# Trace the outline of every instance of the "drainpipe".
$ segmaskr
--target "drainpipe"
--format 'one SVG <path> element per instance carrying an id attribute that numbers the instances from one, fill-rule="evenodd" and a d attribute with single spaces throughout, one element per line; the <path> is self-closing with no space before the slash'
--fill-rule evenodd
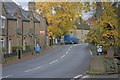
<path id="1" fill-rule="evenodd" d="M 45 17 L 45 49 L 47 46 L 47 24 L 46 26 L 47 19 Z"/>
<path id="2" fill-rule="evenodd" d="M 35 20 L 34 22 L 33 29 L 34 27 L 33 31 L 34 29 L 33 33 L 34 31 L 33 36 L 33 40 L 34 48 L 36 44 L 35 43 Z M 33 18 L 33 20 L 34 20 L 34 19 Z"/>
<path id="3" fill-rule="evenodd" d="M 8 55 L 8 45 L 9 47 L 8 42 L 9 41 L 8 34 L 9 34 L 8 31 L 8 19 L 6 19 L 6 52 Z"/>
<path id="4" fill-rule="evenodd" d="M 22 48 L 24 47 L 23 44 L 24 37 L 23 32 L 23 19 L 22 21 L 22 36 L 21 34 L 22 38 Z M 23 53 L 23 49 L 22 50 L 22 55 Z"/>

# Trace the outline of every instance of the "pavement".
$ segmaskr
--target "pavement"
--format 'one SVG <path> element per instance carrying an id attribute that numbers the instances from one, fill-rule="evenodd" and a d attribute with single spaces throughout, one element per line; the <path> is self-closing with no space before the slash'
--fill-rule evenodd
<path id="1" fill-rule="evenodd" d="M 92 75 L 87 78 L 119 78 L 120 80 L 120 74 L 110 74 L 108 75 Z"/>
<path id="2" fill-rule="evenodd" d="M 50 52 L 46 52 L 48 53 L 41 56 L 38 56 L 25 61 L 9 65 L 3 67 L 2 79 L 3 78 L 77 78 L 79 76 L 83 76 L 89 68 L 90 58 L 90 53 L 88 49 L 86 48 L 87 46 L 87 44 L 81 43 L 83 44 L 67 45 L 57 46 L 51 49 Z"/>
<path id="3" fill-rule="evenodd" d="M 23 61 L 28 60 L 32 58 L 39 56 L 37 55 L 36 55 L 35 51 L 32 56 L 32 52 L 30 53 L 28 53 L 21 57 L 21 59 L 19 59 L 16 57 L 12 58 L 14 59 L 9 59 L 8 57 L 7 61 L 2 64 L 2 66 L 6 66 L 11 64 L 18 63 Z M 42 49 L 40 56 L 43 55 L 49 51 L 56 46 L 47 46 L 43 51 Z"/>

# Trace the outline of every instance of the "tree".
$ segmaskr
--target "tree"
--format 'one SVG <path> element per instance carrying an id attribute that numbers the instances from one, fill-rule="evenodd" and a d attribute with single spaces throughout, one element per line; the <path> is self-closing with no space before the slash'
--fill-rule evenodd
<path id="1" fill-rule="evenodd" d="M 40 11 L 38 13 L 42 15 L 44 14 L 44 15 L 47 19 L 49 25 L 48 28 L 49 33 L 52 33 L 48 35 L 56 36 L 54 37 L 59 36 L 61 36 L 70 32 L 68 31 L 73 28 L 72 27 L 76 20 L 80 17 L 82 9 L 82 3 L 78 2 L 71 2 L 73 3 L 69 2 L 58 2 L 60 3 L 56 2 L 50 2 L 52 3 L 43 2 L 45 3 L 37 2 L 36 3 L 36 9 Z"/>
<path id="2" fill-rule="evenodd" d="M 93 42 L 96 43 L 97 46 L 98 44 L 103 46 L 105 50 L 106 49 L 107 51 L 107 55 L 108 57 L 112 57 L 113 59 L 115 50 L 116 49 L 120 47 L 120 41 L 119 30 L 120 32 L 119 27 L 119 23 L 118 19 L 119 21 L 119 16 L 116 14 L 118 10 L 118 8 L 114 6 L 112 6 L 114 5 L 110 2 L 105 3 L 107 2 L 101 2 L 101 6 L 102 12 L 103 13 L 99 14 L 99 17 L 95 15 L 97 18 L 94 19 L 96 20 L 93 20 L 91 25 L 95 28 L 91 29 L 89 33 L 88 34 L 87 38 L 89 42 Z M 98 11 L 97 13 L 99 13 Z"/>
<path id="3" fill-rule="evenodd" d="M 97 31 L 97 33 L 94 31 L 92 34 L 90 33 L 94 30 L 91 30 L 89 33 L 89 35 L 96 34 L 96 36 L 93 37 L 97 38 L 97 41 L 95 41 L 96 43 L 101 44 L 108 47 L 111 45 L 120 45 L 119 42 L 120 41 L 114 41 L 119 38 L 118 31 L 117 32 L 118 26 L 118 18 L 116 14 L 116 8 L 112 6 L 112 3 L 110 2 L 106 2 L 108 3 L 103 2 L 102 5 L 103 10 L 102 14 L 98 19 L 93 22 L 92 21 L 92 26 L 95 26 L 95 30 Z M 93 41 L 92 37 L 93 39 L 92 35 L 90 40 L 90 36 L 89 36 L 89 40 L 92 41 Z M 110 41 L 111 40 L 113 41 Z"/>

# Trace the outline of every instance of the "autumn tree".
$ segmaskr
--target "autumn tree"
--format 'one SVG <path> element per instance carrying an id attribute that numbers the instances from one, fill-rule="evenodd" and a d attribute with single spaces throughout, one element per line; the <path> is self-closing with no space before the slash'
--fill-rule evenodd
<path id="1" fill-rule="evenodd" d="M 114 7 L 112 2 L 101 2 L 101 6 L 102 12 L 99 16 L 99 17 L 95 15 L 97 17 L 96 19 L 92 21 L 91 26 L 93 27 L 88 34 L 87 39 L 89 42 L 94 42 L 97 46 L 98 44 L 103 46 L 105 50 L 106 49 L 108 51 L 108 55 L 109 57 L 113 57 L 114 56 L 114 52 L 115 50 L 113 49 L 118 49 L 116 48 L 120 47 L 120 41 L 119 30 L 120 32 L 119 27 L 119 21 L 118 23 L 119 18 L 117 14 L 116 14 L 118 11 L 118 9 L 115 5 Z"/>
<path id="2" fill-rule="evenodd" d="M 38 11 L 38 13 L 45 16 L 47 20 L 49 25 L 48 28 L 49 35 L 57 37 L 55 36 L 61 36 L 70 32 L 68 31 L 73 28 L 74 27 L 72 27 L 76 20 L 80 17 L 82 9 L 82 3 L 78 2 L 58 2 L 60 3 L 56 2 L 52 2 L 48 3 L 46 2 L 42 3 L 44 2 L 36 2 L 36 8 Z"/>
<path id="3" fill-rule="evenodd" d="M 95 31 L 92 29 L 89 33 L 90 36 L 92 31 L 93 33 L 94 31 L 94 35 L 92 32 L 93 36 L 92 34 L 93 37 L 91 37 L 91 40 L 89 35 L 89 39 L 92 43 L 93 39 L 92 38 L 94 37 L 98 40 L 94 40 L 96 43 L 101 44 L 105 46 L 115 45 L 119 45 L 119 41 L 114 42 L 116 41 L 114 40 L 117 40 L 119 37 L 117 29 L 118 29 L 118 18 L 116 14 L 116 8 L 112 6 L 112 3 L 110 2 L 105 3 L 107 2 L 103 2 L 102 5 L 103 10 L 102 14 L 96 21 L 92 22 L 92 26 L 95 26 Z M 112 40 L 114 41 L 109 41 Z"/>

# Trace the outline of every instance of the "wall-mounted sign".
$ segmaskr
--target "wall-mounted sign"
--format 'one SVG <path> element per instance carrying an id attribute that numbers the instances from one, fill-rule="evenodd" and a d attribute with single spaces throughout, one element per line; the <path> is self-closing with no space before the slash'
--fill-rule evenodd
<path id="1" fill-rule="evenodd" d="M 40 34 L 45 34 L 45 31 L 40 31 Z"/>

